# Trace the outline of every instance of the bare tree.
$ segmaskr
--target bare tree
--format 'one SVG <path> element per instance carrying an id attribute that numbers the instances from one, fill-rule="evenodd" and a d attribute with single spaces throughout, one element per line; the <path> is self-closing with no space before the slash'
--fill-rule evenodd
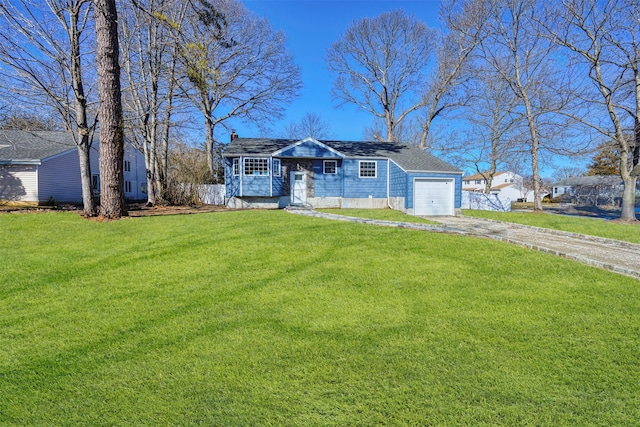
<path id="1" fill-rule="evenodd" d="M 417 116 L 413 116 L 407 118 L 395 126 L 394 134 L 396 141 L 415 145 L 419 144 L 422 133 L 422 128 L 420 120 Z M 363 132 L 363 136 L 364 140 L 381 142 L 386 141 L 386 126 L 384 120 L 376 118 L 370 126 L 365 128 Z"/>
<path id="2" fill-rule="evenodd" d="M 542 36 L 539 23 L 536 17 L 540 14 L 539 3 L 535 0 L 482 0 L 489 9 L 490 17 L 485 24 L 486 33 L 482 43 L 482 57 L 507 83 L 519 101 L 519 112 L 527 126 L 534 196 L 534 211 L 541 211 L 542 184 L 539 172 L 539 161 L 540 151 L 545 139 L 545 127 L 550 130 L 555 124 L 553 117 L 560 109 L 564 108 L 566 99 L 561 97 L 563 93 L 554 62 L 554 44 Z M 550 134 L 546 138 L 550 140 L 558 136 Z"/>
<path id="3" fill-rule="evenodd" d="M 124 141 L 123 114 L 121 96 L 117 13 L 115 0 L 94 0 L 94 10 L 96 38 L 96 60 L 98 75 L 100 138 L 100 157 L 101 193 L 100 216 L 109 219 L 117 219 L 126 214 L 123 186 L 124 182 L 123 174 Z"/>
<path id="4" fill-rule="evenodd" d="M 27 113 L 13 112 L 10 113 L 8 107 L 6 112 L 0 116 L 0 129 L 14 129 L 34 131 L 61 130 L 60 129 L 59 123 L 53 118 L 46 115 L 36 115 Z"/>
<path id="5" fill-rule="evenodd" d="M 285 129 L 288 138 L 297 139 L 302 139 L 308 137 L 316 139 L 328 139 L 332 137 L 332 132 L 329 124 L 318 114 L 310 112 L 307 112 L 297 121 L 289 123 Z"/>
<path id="6" fill-rule="evenodd" d="M 284 34 L 280 32 L 273 31 L 267 20 L 259 17 L 249 11 L 237 0 L 202 0 L 193 3 L 194 7 L 180 29 L 180 72 L 187 78 L 181 81 L 181 88 L 183 92 L 204 117 L 206 133 L 206 150 L 210 169 L 214 177 L 218 173 L 222 146 L 215 141 L 214 133 L 216 126 L 224 125 L 227 120 L 234 117 L 250 122 L 270 122 L 282 116 L 283 106 L 296 96 L 301 85 L 300 72 L 286 48 Z"/>
<path id="7" fill-rule="evenodd" d="M 465 83 L 472 75 L 468 66 L 472 55 L 484 38 L 484 28 L 487 18 L 487 9 L 483 2 L 468 0 L 446 0 L 441 3 L 441 17 L 446 33 L 437 33 L 437 51 L 435 57 L 436 64 L 428 73 L 424 80 L 425 84 L 422 95 L 421 121 L 420 125 L 421 131 L 418 146 L 423 150 L 430 147 L 430 134 L 433 120 L 448 111 L 465 105 L 468 101 L 468 92 L 461 90 Z"/>
<path id="8" fill-rule="evenodd" d="M 496 72 L 485 68 L 473 69 L 474 81 L 468 88 L 473 93 L 466 107 L 461 110 L 461 116 L 468 124 L 465 131 L 463 140 L 453 145 L 455 149 L 463 154 L 466 163 L 472 163 L 478 174 L 482 175 L 486 182 L 485 193 L 489 194 L 493 179 L 501 166 L 513 163 L 514 158 L 521 158 L 522 123 L 515 111 L 517 107 L 517 99 L 505 80 L 501 78 Z"/>
<path id="9" fill-rule="evenodd" d="M 397 127 L 413 112 L 423 106 L 422 92 L 426 70 L 433 64 L 437 32 L 413 16 L 400 9 L 372 18 L 364 18 L 353 22 L 344 35 L 328 49 L 326 60 L 328 68 L 336 75 L 333 86 L 333 94 L 336 99 L 355 105 L 383 121 L 385 128 L 384 140 L 392 142 L 398 140 Z"/>
<path id="10" fill-rule="evenodd" d="M 575 166 L 564 166 L 555 169 L 551 177 L 554 182 L 560 181 L 566 178 L 584 176 L 585 172 L 584 168 Z"/>
<path id="11" fill-rule="evenodd" d="M 624 185 L 621 220 L 636 221 L 634 209 L 636 184 L 640 170 L 640 6 L 636 0 L 563 0 L 561 7 L 550 8 L 546 19 L 542 21 L 554 41 L 569 50 L 579 61 L 573 68 L 576 75 L 586 75 L 592 84 L 592 92 L 586 87 L 586 93 L 577 94 L 583 102 L 584 107 L 593 114 L 577 115 L 581 122 L 615 142 L 619 156 L 619 170 Z M 634 134 L 632 138 L 627 137 L 629 133 Z"/>
<path id="12" fill-rule="evenodd" d="M 97 213 L 92 191 L 90 160 L 90 151 L 96 119 L 92 117 L 85 87 L 88 74 L 84 71 L 88 64 L 81 48 L 90 36 L 86 30 L 91 26 L 90 14 L 92 2 L 88 0 L 49 0 L 45 1 L 17 0 L 0 3 L 0 19 L 4 29 L 0 34 L 0 63 L 5 65 L 0 71 L 2 85 L 23 103 L 38 108 L 49 107 L 55 110 L 73 136 L 78 149 L 84 210 L 85 215 L 92 216 Z"/>
<path id="13" fill-rule="evenodd" d="M 143 153 L 145 158 L 147 185 L 147 205 L 155 205 L 157 197 L 161 197 L 166 184 L 167 168 L 168 134 L 173 112 L 173 103 L 177 54 L 176 38 L 172 36 L 172 32 L 180 28 L 188 3 L 182 3 L 171 0 L 141 0 L 132 4 L 128 2 L 122 2 L 123 19 L 121 19 L 121 42 L 123 57 L 123 65 L 129 86 L 124 89 L 126 110 L 130 118 L 131 136 Z"/>

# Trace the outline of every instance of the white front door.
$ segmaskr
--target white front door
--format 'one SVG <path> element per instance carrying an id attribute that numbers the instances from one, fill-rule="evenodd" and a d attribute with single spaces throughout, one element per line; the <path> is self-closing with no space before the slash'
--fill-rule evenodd
<path id="1" fill-rule="evenodd" d="M 291 172 L 291 205 L 301 205 L 306 203 L 306 172 Z"/>

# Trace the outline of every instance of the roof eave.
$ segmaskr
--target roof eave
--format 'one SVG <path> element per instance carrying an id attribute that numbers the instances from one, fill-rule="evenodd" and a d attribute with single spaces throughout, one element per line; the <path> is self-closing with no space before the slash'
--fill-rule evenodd
<path id="1" fill-rule="evenodd" d="M 440 171 L 434 170 L 407 170 L 404 172 L 411 173 L 423 173 L 444 174 L 455 174 L 462 175 L 464 171 L 446 171 L 438 170 Z"/>
<path id="2" fill-rule="evenodd" d="M 22 159 L 20 160 L 0 160 L 0 165 L 39 165 L 41 164 L 41 160 L 37 159 Z"/>

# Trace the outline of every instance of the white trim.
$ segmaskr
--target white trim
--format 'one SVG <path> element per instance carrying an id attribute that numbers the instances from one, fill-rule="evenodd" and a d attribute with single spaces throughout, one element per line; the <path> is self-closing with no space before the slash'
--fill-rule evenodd
<path id="1" fill-rule="evenodd" d="M 465 173 L 462 171 L 444 171 L 416 170 L 405 170 L 406 173 L 421 173 L 442 174 L 451 174 L 462 175 Z"/>
<path id="2" fill-rule="evenodd" d="M 243 161 L 244 157 L 245 156 L 241 156 L 239 157 L 240 161 L 240 176 L 239 174 L 240 180 L 240 189 L 239 193 L 241 198 L 243 195 L 243 175 L 242 170 L 244 163 Z"/>
<path id="3" fill-rule="evenodd" d="M 36 197 L 36 201 L 40 201 L 40 178 L 39 180 L 41 164 L 37 164 L 36 166 L 35 164 L 35 182 L 36 184 L 35 189 Z"/>
<path id="4" fill-rule="evenodd" d="M 402 167 L 396 162 L 393 159 L 387 158 L 387 160 L 394 163 L 397 167 L 403 171 L 403 172 L 407 173 L 409 172 Z"/>
<path id="5" fill-rule="evenodd" d="M 273 156 L 280 156 L 281 153 L 285 151 L 307 142 L 311 142 L 335 154 L 341 158 L 345 158 L 346 156 L 338 151 L 334 149 L 311 137 L 308 137 L 304 139 L 296 142 L 276 151 L 270 154 Z"/>
<path id="6" fill-rule="evenodd" d="M 378 177 L 377 173 L 378 171 L 378 161 L 376 160 L 358 160 L 358 178 L 361 179 L 374 179 Z M 374 176 L 362 176 L 361 173 L 361 163 L 363 163 L 364 162 L 369 163 L 373 163 L 375 166 L 374 172 Z"/>
<path id="7" fill-rule="evenodd" d="M 338 160 L 334 159 L 329 159 L 327 160 L 323 160 L 323 171 L 322 169 L 323 174 L 330 175 L 337 175 L 338 173 Z M 335 164 L 335 172 L 333 173 L 329 173 L 325 172 L 326 168 L 326 166 L 325 166 L 327 162 L 334 162 Z"/>
<path id="8" fill-rule="evenodd" d="M 282 166 L 281 161 L 280 159 L 272 158 L 272 175 L 275 177 L 281 177 L 282 175 Z M 274 168 L 275 162 L 279 163 L 278 164 L 278 172 L 276 176 L 275 172 L 275 166 Z"/>
<path id="9" fill-rule="evenodd" d="M 238 157 L 234 157 L 236 158 L 232 158 L 232 176 L 240 176 L 241 174 L 240 159 L 242 158 Z M 236 171 L 236 162 L 237 164 L 237 174 Z"/>
<path id="10" fill-rule="evenodd" d="M 388 200 L 390 196 L 390 159 L 387 159 L 387 180 L 386 196 Z"/>

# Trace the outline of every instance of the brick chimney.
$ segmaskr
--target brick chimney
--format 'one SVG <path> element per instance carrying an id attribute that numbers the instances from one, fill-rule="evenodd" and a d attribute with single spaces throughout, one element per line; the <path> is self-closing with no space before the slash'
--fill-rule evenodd
<path id="1" fill-rule="evenodd" d="M 230 135 L 230 140 L 231 142 L 238 138 L 238 135 L 234 129 Z"/>

